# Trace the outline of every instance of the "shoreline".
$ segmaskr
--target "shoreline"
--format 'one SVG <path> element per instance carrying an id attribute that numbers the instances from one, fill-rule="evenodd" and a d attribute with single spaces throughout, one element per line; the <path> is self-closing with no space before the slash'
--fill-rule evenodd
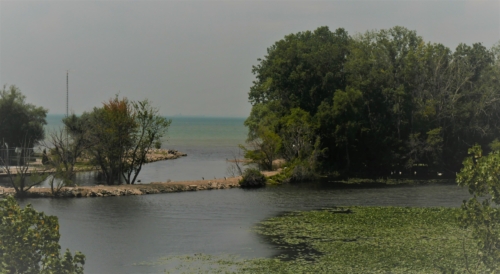
<path id="1" fill-rule="evenodd" d="M 72 198 L 95 197 L 107 197 L 122 196 L 141 195 L 167 193 L 193 191 L 239 188 L 239 182 L 242 177 L 237 175 L 237 177 L 221 178 L 210 180 L 182 181 L 172 182 L 153 182 L 146 184 L 120 185 L 103 185 L 89 186 L 63 187 L 58 196 L 53 196 L 50 187 L 31 188 L 25 198 Z M 0 197 L 7 195 L 15 195 L 15 190 L 11 187 L 0 187 Z M 279 171 L 262 172 L 267 177 L 275 175 Z"/>

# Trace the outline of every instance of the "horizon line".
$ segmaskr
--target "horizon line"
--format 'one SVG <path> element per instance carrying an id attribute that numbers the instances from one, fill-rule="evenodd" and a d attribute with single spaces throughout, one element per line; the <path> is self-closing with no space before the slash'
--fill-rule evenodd
<path id="1" fill-rule="evenodd" d="M 248 118 L 248 116 L 230 116 L 210 115 L 189 115 L 178 114 L 174 115 L 160 115 L 169 118 L 181 118 L 179 117 L 188 118 Z M 47 116 L 51 115 L 58 116 L 66 116 L 66 114 L 64 113 L 47 113 Z M 81 115 L 81 113 L 74 113 L 77 115 Z"/>

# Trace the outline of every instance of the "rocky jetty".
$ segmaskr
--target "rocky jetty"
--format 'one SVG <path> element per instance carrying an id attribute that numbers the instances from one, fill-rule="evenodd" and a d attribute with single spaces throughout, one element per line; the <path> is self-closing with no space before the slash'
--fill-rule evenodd
<path id="1" fill-rule="evenodd" d="M 219 178 L 211 180 L 183 181 L 175 182 L 154 182 L 146 184 L 122 185 L 103 185 L 89 186 L 63 187 L 57 197 L 66 198 L 95 197 L 106 197 L 121 196 L 140 195 L 178 192 L 189 191 L 212 190 L 238 188 L 240 187 L 239 181 L 241 180 L 241 176 L 226 178 Z M 41 198 L 45 197 L 50 198 L 56 197 L 51 192 L 50 188 L 47 187 L 31 188 L 28 193 L 28 197 L 33 198 Z M 0 196 L 11 195 L 15 194 L 14 188 L 8 187 L 4 187 L 0 186 Z M 276 174 L 280 171 L 271 171 L 262 173 L 268 177 Z"/>
<path id="2" fill-rule="evenodd" d="M 138 184 L 134 185 L 125 185 L 107 186 L 103 185 L 91 186 L 67 187 L 62 188 L 57 197 L 67 198 L 78 197 L 102 197 L 121 196 L 138 195 L 153 194 L 177 192 L 206 190 L 225 189 L 239 187 L 239 177 L 206 181 L 191 181 L 187 182 Z M 34 198 L 49 197 L 54 197 L 50 189 L 45 187 L 41 188 L 33 188 L 29 190 L 28 197 Z M 0 196 L 5 195 L 14 195 L 15 193 L 14 188 L 8 188 L 0 187 Z"/>
<path id="3" fill-rule="evenodd" d="M 176 158 L 187 156 L 187 154 L 185 153 L 180 152 L 176 150 L 166 149 L 150 149 L 147 154 L 146 157 L 146 163 L 148 163 L 165 160 L 174 159 L 178 159 Z"/>

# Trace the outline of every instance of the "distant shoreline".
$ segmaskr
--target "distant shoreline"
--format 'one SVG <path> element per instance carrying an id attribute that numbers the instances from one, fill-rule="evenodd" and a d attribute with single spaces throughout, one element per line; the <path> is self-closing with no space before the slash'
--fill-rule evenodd
<path id="1" fill-rule="evenodd" d="M 198 118 L 217 119 L 246 119 L 249 117 L 247 116 L 221 116 L 201 115 L 180 115 L 176 114 L 178 115 L 161 115 L 162 117 L 171 118 Z M 47 117 L 59 117 L 63 118 L 67 115 L 65 114 L 49 113 L 48 112 Z M 83 114 L 79 114 L 74 114 L 78 116 Z"/>

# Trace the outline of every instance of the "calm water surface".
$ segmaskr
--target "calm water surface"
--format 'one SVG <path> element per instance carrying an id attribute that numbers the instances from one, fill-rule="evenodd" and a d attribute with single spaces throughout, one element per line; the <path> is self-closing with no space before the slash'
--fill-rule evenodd
<path id="1" fill-rule="evenodd" d="M 236 254 L 246 258 L 269 257 L 279 254 L 279 250 L 252 231 L 253 227 L 262 220 L 287 211 L 316 209 L 320 208 L 347 205 L 414 206 L 435 206 L 458 207 L 462 200 L 469 197 L 467 190 L 451 185 L 404 186 L 380 188 L 341 189 L 333 187 L 313 185 L 290 185 L 256 190 L 233 189 L 136 196 L 100 198 L 60 199 L 28 199 L 21 201 L 22 205 L 29 203 L 33 204 L 34 208 L 59 217 L 62 247 L 81 251 L 87 256 L 86 273 L 163 273 L 163 266 L 137 266 L 133 264 L 146 261 L 150 262 L 166 256 L 200 253 L 215 255 L 226 254 Z"/>

